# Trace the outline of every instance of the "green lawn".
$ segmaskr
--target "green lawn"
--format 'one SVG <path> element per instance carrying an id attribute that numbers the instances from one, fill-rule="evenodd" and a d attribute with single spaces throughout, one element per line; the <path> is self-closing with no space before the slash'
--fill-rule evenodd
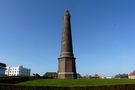
<path id="1" fill-rule="evenodd" d="M 17 84 L 18 85 L 34 86 L 91 86 L 106 85 L 110 85 L 125 84 L 135 84 L 135 80 L 131 79 L 80 79 L 72 80 L 66 79 L 68 80 L 53 79 L 40 79 L 38 80 L 28 81 Z"/>

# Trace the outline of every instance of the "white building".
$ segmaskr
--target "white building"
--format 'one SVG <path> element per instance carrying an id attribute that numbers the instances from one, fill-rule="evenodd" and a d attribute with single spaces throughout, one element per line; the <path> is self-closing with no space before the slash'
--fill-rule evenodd
<path id="1" fill-rule="evenodd" d="M 6 64 L 2 63 L 0 63 L 0 76 L 5 76 L 5 74 Z"/>
<path id="2" fill-rule="evenodd" d="M 130 79 L 135 79 L 135 71 L 134 71 L 130 73 L 128 75 L 129 80 Z"/>
<path id="3" fill-rule="evenodd" d="M 24 68 L 23 66 L 19 66 L 15 67 L 6 67 L 5 74 L 8 76 L 30 76 L 30 71 L 32 71 L 28 68 Z"/>

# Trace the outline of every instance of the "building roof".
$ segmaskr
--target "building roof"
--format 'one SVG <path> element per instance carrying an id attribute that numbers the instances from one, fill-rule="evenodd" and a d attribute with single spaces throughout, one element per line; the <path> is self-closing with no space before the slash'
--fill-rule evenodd
<path id="1" fill-rule="evenodd" d="M 135 71 L 134 71 L 130 73 L 129 74 L 128 76 L 135 76 Z"/>
<path id="2" fill-rule="evenodd" d="M 57 72 L 46 72 L 46 75 L 57 75 Z"/>

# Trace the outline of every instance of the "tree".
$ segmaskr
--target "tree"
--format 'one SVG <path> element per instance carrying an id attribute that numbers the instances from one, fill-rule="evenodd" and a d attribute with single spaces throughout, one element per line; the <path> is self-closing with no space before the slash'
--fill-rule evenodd
<path id="1" fill-rule="evenodd" d="M 33 76 L 37 78 L 40 78 L 40 75 L 37 73 L 33 73 Z"/>
<path id="2" fill-rule="evenodd" d="M 114 78 L 128 78 L 128 74 L 118 74 L 114 76 L 116 77 Z"/>

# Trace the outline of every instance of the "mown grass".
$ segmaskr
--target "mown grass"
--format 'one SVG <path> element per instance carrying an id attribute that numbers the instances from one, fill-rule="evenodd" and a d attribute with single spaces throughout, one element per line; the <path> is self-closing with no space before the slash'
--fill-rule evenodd
<path id="1" fill-rule="evenodd" d="M 16 85 L 20 85 L 33 86 L 69 86 L 67 87 L 76 86 L 93 86 L 108 85 L 112 85 L 127 84 L 135 84 L 135 80 L 131 79 L 79 79 L 73 80 L 65 79 L 67 80 L 53 79 L 40 79 L 38 80 L 28 81 L 19 83 Z"/>

